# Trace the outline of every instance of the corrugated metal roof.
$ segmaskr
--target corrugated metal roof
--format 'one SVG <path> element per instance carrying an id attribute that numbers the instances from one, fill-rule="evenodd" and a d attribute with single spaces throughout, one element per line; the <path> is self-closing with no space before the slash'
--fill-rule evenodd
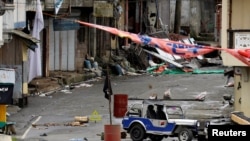
<path id="1" fill-rule="evenodd" d="M 7 33 L 13 34 L 21 38 L 21 40 L 22 38 L 25 44 L 26 44 L 28 48 L 34 51 L 37 46 L 37 42 L 38 43 L 41 41 L 37 39 L 28 34 L 27 34 L 20 30 L 11 30 L 6 32 Z"/>
<path id="2" fill-rule="evenodd" d="M 20 30 L 11 30 L 10 34 L 11 33 L 17 35 L 21 37 L 29 40 L 36 44 L 37 43 L 38 43 L 41 41 L 37 39 L 28 34 L 27 34 Z"/>

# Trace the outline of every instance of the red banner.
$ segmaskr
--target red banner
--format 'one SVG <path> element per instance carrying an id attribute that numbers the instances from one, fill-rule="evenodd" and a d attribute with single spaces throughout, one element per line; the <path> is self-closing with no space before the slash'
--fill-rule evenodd
<path id="1" fill-rule="evenodd" d="M 151 37 L 146 35 L 141 35 L 119 30 L 116 28 L 105 26 L 94 24 L 89 23 L 77 20 L 74 22 L 77 22 L 83 25 L 84 25 L 102 30 L 106 31 L 110 33 L 118 36 L 124 38 L 128 38 L 132 40 L 133 42 L 146 45 L 157 48 L 159 48 L 166 52 L 174 55 L 178 55 L 184 58 L 188 58 L 195 57 L 197 56 L 206 54 L 211 52 L 215 50 L 220 50 L 225 51 L 229 53 L 238 59 L 245 64 L 249 66 L 250 66 L 250 61 L 249 63 L 250 55 L 250 50 L 248 49 L 240 49 L 242 50 L 236 49 L 226 49 L 210 46 L 188 44 L 186 44 L 174 41 L 167 41 L 163 39 Z"/>

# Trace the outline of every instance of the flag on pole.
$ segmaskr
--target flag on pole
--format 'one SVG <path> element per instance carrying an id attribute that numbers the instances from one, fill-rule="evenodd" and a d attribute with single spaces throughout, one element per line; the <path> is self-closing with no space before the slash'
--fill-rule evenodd
<path id="1" fill-rule="evenodd" d="M 56 16 L 63 2 L 63 0 L 54 0 L 55 12 L 55 14 Z"/>
<path id="2" fill-rule="evenodd" d="M 34 51 L 30 50 L 29 51 L 29 73 L 28 82 L 29 82 L 34 78 L 38 76 L 41 76 L 41 56 L 40 45 L 41 44 L 37 43 L 37 47 Z M 44 23 L 42 9 L 41 5 L 40 0 L 37 0 L 36 7 L 36 13 L 33 26 L 32 33 L 32 37 L 36 38 L 36 39 L 40 40 L 40 33 L 41 31 L 44 27 Z"/>
<path id="3" fill-rule="evenodd" d="M 103 91 L 105 95 L 105 97 L 108 101 L 109 99 L 109 97 L 113 94 L 110 80 L 108 73 L 107 73 L 104 84 Z"/>

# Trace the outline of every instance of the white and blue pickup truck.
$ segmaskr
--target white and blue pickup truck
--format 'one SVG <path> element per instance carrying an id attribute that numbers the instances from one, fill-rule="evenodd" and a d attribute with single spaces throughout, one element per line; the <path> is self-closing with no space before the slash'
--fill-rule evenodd
<path id="1" fill-rule="evenodd" d="M 130 134 L 130 138 L 134 141 L 142 141 L 148 138 L 152 141 L 160 141 L 164 138 L 171 137 L 178 137 L 179 141 L 190 141 L 198 137 L 200 132 L 205 130 L 199 128 L 200 124 L 198 120 L 190 119 L 186 119 L 183 112 L 181 106 L 175 105 L 168 105 L 164 103 L 166 102 L 154 100 L 143 100 L 143 103 L 138 103 L 131 105 L 122 120 L 122 128 Z M 155 112 L 154 109 L 158 109 Z"/>

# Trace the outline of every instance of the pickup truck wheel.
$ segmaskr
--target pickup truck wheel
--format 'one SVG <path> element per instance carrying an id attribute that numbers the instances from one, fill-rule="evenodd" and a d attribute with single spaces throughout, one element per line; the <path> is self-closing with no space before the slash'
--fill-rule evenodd
<path id="1" fill-rule="evenodd" d="M 145 131 L 141 125 L 137 124 L 133 126 L 130 131 L 130 136 L 133 141 L 142 141 L 144 139 L 145 135 Z"/>
<path id="2" fill-rule="evenodd" d="M 178 135 L 179 141 L 192 141 L 193 137 L 192 131 L 186 128 L 185 128 L 181 130 Z"/>
<path id="3" fill-rule="evenodd" d="M 164 136 L 158 135 L 150 135 L 149 137 L 151 141 L 162 141 L 163 137 Z"/>

